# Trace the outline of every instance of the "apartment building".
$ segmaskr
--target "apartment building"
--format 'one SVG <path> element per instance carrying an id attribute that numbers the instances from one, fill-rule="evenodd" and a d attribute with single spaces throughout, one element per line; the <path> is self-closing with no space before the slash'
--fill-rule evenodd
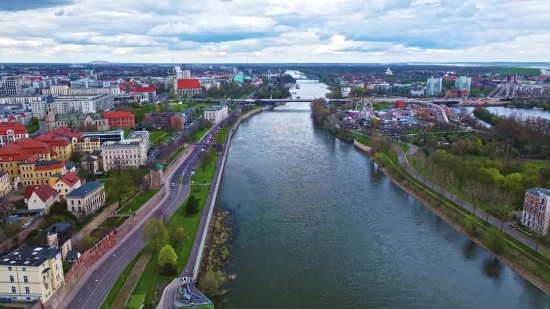
<path id="1" fill-rule="evenodd" d="M 74 151 L 77 151 L 83 154 L 89 154 L 97 150 L 101 150 L 101 142 L 99 137 L 79 137 L 77 138 L 73 138 L 73 147 Z"/>
<path id="2" fill-rule="evenodd" d="M 13 142 L 22 138 L 28 138 L 28 132 L 23 124 L 18 122 L 0 122 L 0 147 Z"/>
<path id="3" fill-rule="evenodd" d="M 128 138 L 131 139 L 142 139 L 144 142 L 146 146 L 146 151 L 148 151 L 150 147 L 150 143 L 149 132 L 147 131 L 135 131 L 131 133 Z"/>
<path id="4" fill-rule="evenodd" d="M 215 105 L 210 108 L 204 110 L 204 118 L 210 121 L 213 125 L 217 124 L 225 119 L 228 115 L 228 109 L 227 105 Z"/>
<path id="5" fill-rule="evenodd" d="M 48 185 L 44 185 L 32 186 L 25 186 L 24 197 L 24 201 L 27 206 L 28 210 L 37 212 L 43 215 L 48 213 L 51 206 L 56 202 L 60 200 L 60 197 L 58 191 Z"/>
<path id="6" fill-rule="evenodd" d="M 102 144 L 101 149 L 102 153 L 101 153 L 103 164 L 103 171 L 107 171 L 113 168 L 113 167 L 121 164 L 125 166 L 136 166 L 145 165 L 147 161 L 147 152 L 146 141 L 140 138 L 141 139 L 129 139 L 118 142 L 107 142 Z"/>
<path id="7" fill-rule="evenodd" d="M 72 224 L 62 223 L 55 223 L 44 230 L 47 236 L 47 243 L 50 248 L 61 249 L 62 258 L 65 260 L 67 256 L 68 252 L 72 250 L 72 245 L 71 238 L 73 234 Z"/>
<path id="8" fill-rule="evenodd" d="M 547 235 L 549 231 L 550 215 L 550 190 L 542 188 L 531 188 L 526 190 L 524 201 L 524 206 L 521 221 L 523 225 L 538 233 L 543 235 Z"/>
<path id="9" fill-rule="evenodd" d="M 92 181 L 93 182 L 88 182 L 80 187 L 72 191 L 65 196 L 67 203 L 68 210 L 77 216 L 82 218 L 89 215 L 94 213 L 105 204 L 105 194 L 104 185 L 102 182 L 98 182 Z"/>
<path id="10" fill-rule="evenodd" d="M 80 187 L 82 185 L 81 180 L 77 175 L 72 172 L 68 172 L 62 176 L 60 173 L 59 178 L 50 178 L 50 186 L 58 192 L 60 199 L 63 199 L 65 195 Z"/>
<path id="11" fill-rule="evenodd" d="M 0 104 L 3 105 L 28 105 L 33 103 L 34 102 L 40 102 L 44 101 L 44 97 L 39 95 L 33 95 L 31 96 L 14 96 L 4 97 L 0 98 Z"/>
<path id="12" fill-rule="evenodd" d="M 41 119 L 45 117 L 46 107 L 47 104 L 51 104 L 53 111 L 57 114 L 92 113 L 96 113 L 99 111 L 106 111 L 112 109 L 114 106 L 114 97 L 110 94 L 100 94 L 98 95 L 70 95 L 53 97 L 53 95 L 48 96 L 49 100 L 43 101 L 35 101 L 31 102 L 33 116 Z"/>
<path id="13" fill-rule="evenodd" d="M 6 195 L 11 189 L 9 177 L 8 173 L 4 171 L 0 171 L 0 197 L 2 197 Z"/>
<path id="14" fill-rule="evenodd" d="M 52 148 L 56 155 L 56 158 L 64 162 L 69 161 L 73 150 L 71 139 L 67 137 L 57 136 L 52 136 L 44 134 L 45 135 L 40 135 L 33 140 L 39 141 L 48 145 Z"/>
<path id="15" fill-rule="evenodd" d="M 123 111 L 119 111 L 117 112 L 106 112 L 102 113 L 102 115 L 108 122 L 110 128 L 119 128 L 123 129 L 125 128 L 129 128 L 134 129 L 135 125 L 134 115 L 129 112 Z"/>
<path id="16" fill-rule="evenodd" d="M 436 96 L 440 94 L 442 90 L 442 78 L 437 78 L 431 77 L 427 79 L 426 87 L 426 91 L 425 95 L 428 96 Z"/>
<path id="17" fill-rule="evenodd" d="M 21 84 L 19 80 L 16 78 L 9 78 L 5 80 L 4 81 L 4 85 L 5 95 L 8 96 L 21 96 L 22 92 Z"/>
<path id="18" fill-rule="evenodd" d="M 44 303 L 64 284 L 64 277 L 61 250 L 47 247 L 21 247 L 0 260 L 0 297 L 4 298 L 8 298 L 14 301 L 29 301 L 40 300 Z"/>
<path id="19" fill-rule="evenodd" d="M 66 165 L 64 162 L 57 160 L 39 160 L 37 156 L 33 156 L 26 159 L 21 160 L 19 164 L 20 168 L 21 181 L 24 186 L 35 185 L 49 185 L 51 177 L 57 174 L 66 174 Z"/>
<path id="20" fill-rule="evenodd" d="M 165 130 L 169 128 L 180 131 L 184 129 L 185 123 L 185 116 L 181 113 L 169 112 L 164 113 L 151 113 L 145 114 L 145 122 L 151 124 L 152 129 L 163 129 Z"/>

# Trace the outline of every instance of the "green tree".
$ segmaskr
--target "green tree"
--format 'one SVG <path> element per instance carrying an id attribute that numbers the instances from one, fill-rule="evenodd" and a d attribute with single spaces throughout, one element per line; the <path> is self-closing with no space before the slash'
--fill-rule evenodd
<path id="1" fill-rule="evenodd" d="M 177 244 L 183 239 L 184 235 L 184 229 L 181 227 L 174 227 L 170 229 L 170 243 L 174 245 L 175 244 Z"/>
<path id="2" fill-rule="evenodd" d="M 81 160 L 83 155 L 78 151 L 73 151 L 70 156 L 69 159 L 69 161 L 75 163 L 75 164 L 79 164 Z"/>
<path id="3" fill-rule="evenodd" d="M 86 250 L 94 246 L 96 242 L 96 240 L 89 235 L 85 235 L 81 240 L 82 244 L 84 245 L 85 249 Z"/>
<path id="4" fill-rule="evenodd" d="M 107 193 L 108 198 L 112 199 L 118 203 L 118 207 L 121 207 L 127 203 L 136 193 L 137 189 L 134 185 L 132 177 L 130 171 L 124 170 L 117 174 L 116 172 L 109 178 L 113 185 L 108 188 Z"/>
<path id="5" fill-rule="evenodd" d="M 193 215 L 197 214 L 199 211 L 199 201 L 194 195 L 190 195 L 186 203 L 185 210 L 185 212 Z"/>
<path id="6" fill-rule="evenodd" d="M 504 238 L 499 235 L 498 234 L 498 230 L 494 228 L 490 228 L 484 235 L 484 240 L 486 244 L 489 249 L 497 254 L 506 254 L 508 251 L 508 244 Z"/>
<path id="7" fill-rule="evenodd" d="M 220 292 L 221 285 L 225 282 L 225 277 L 222 271 L 218 270 L 217 271 L 211 270 L 207 270 L 204 275 L 199 281 L 199 288 L 206 296 L 210 297 L 214 296 Z"/>
<path id="8" fill-rule="evenodd" d="M 160 250 L 158 258 L 158 265 L 161 269 L 164 275 L 171 275 L 175 274 L 176 270 L 177 260 L 177 255 L 172 247 L 168 244 L 167 244 Z"/>
<path id="9" fill-rule="evenodd" d="M 146 223 L 143 229 L 143 235 L 145 243 L 147 243 L 149 249 L 154 252 L 158 250 L 167 244 L 169 240 L 168 232 L 167 231 L 162 220 L 158 218 L 150 218 Z"/>
<path id="10" fill-rule="evenodd" d="M 39 120 L 38 118 L 33 116 L 33 118 L 32 116 L 29 122 L 29 125 L 34 126 L 39 125 Z"/>
<path id="11" fill-rule="evenodd" d="M 173 100 L 179 99 L 178 98 L 178 96 L 176 92 L 172 92 L 168 95 L 168 99 Z"/>

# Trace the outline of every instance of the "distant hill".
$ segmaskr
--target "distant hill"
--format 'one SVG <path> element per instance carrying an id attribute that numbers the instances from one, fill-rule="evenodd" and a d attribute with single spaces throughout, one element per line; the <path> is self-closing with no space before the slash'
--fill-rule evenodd
<path id="1" fill-rule="evenodd" d="M 98 60 L 93 61 L 89 62 L 89 64 L 110 64 L 110 62 L 108 61 Z"/>

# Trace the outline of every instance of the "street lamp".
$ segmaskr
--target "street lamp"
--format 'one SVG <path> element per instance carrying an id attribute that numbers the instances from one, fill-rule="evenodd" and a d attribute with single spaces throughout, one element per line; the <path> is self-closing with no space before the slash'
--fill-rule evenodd
<path id="1" fill-rule="evenodd" d="M 188 244 L 189 247 L 189 236 L 187 236 Z"/>

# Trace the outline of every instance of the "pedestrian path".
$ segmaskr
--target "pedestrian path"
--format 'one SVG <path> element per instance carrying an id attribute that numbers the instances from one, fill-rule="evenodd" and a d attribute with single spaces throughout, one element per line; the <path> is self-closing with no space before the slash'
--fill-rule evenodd
<path id="1" fill-rule="evenodd" d="M 143 252 L 134 266 L 127 278 L 123 278 L 124 283 L 121 289 L 110 308 L 125 308 L 128 301 L 144 270 L 148 262 L 152 255 L 152 252 Z"/>

